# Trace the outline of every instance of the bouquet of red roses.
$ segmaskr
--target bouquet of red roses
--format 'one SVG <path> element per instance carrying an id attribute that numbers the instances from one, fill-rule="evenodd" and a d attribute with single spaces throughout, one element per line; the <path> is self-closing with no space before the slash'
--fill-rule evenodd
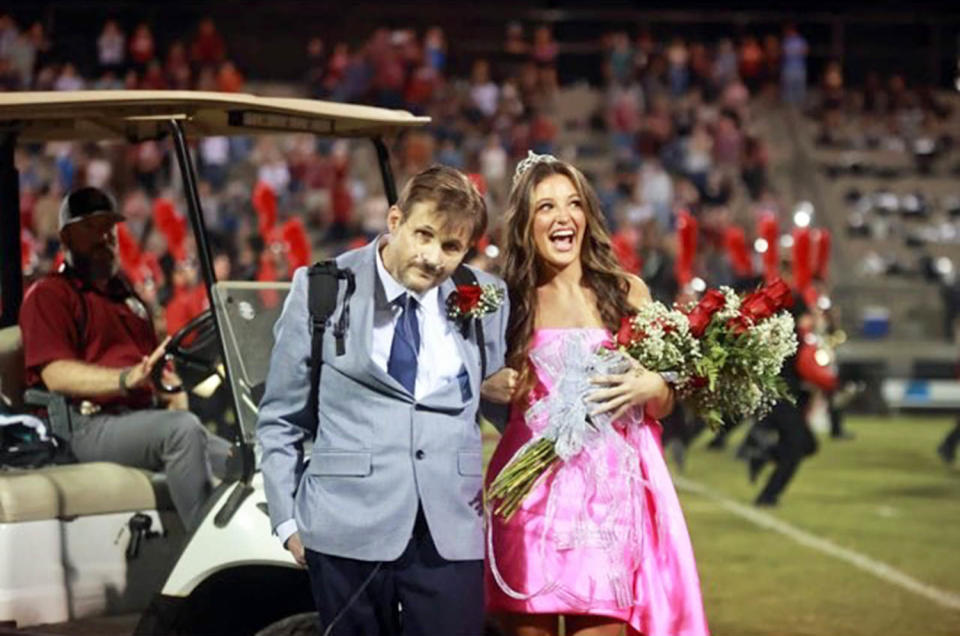
<path id="1" fill-rule="evenodd" d="M 692 414 L 703 419 L 715 430 L 726 422 L 764 416 L 780 399 L 792 399 L 780 375 L 783 364 L 797 349 L 793 318 L 786 310 L 792 303 L 792 292 L 782 280 L 778 279 L 743 298 L 727 287 L 708 290 L 699 302 L 684 311 L 655 302 L 648 303 L 635 314 L 624 318 L 615 339 L 596 352 L 595 360 L 587 362 L 593 368 L 630 367 L 630 357 L 646 369 L 668 375 L 678 398 Z M 508 519 L 541 477 L 571 453 L 558 446 L 558 439 L 588 439 L 590 432 L 611 424 L 608 419 L 591 417 L 572 417 L 567 421 L 551 421 L 542 434 L 522 447 L 507 464 L 490 486 L 487 499 L 495 503 L 495 512 Z"/>
<path id="2" fill-rule="evenodd" d="M 646 368 L 675 376 L 674 386 L 683 405 L 716 429 L 725 422 L 763 416 L 778 400 L 791 398 L 780 375 L 784 361 L 798 350 L 793 318 L 786 310 L 792 305 L 792 292 L 783 280 L 777 279 L 766 286 L 742 297 L 727 287 L 708 290 L 699 302 L 683 312 L 690 330 L 675 335 L 676 344 L 693 353 L 677 363 L 657 354 L 662 347 L 655 334 L 650 333 L 649 324 L 664 312 L 673 313 L 657 303 L 651 303 L 635 315 L 624 319 L 617 337 L 616 348 L 638 360 Z"/>

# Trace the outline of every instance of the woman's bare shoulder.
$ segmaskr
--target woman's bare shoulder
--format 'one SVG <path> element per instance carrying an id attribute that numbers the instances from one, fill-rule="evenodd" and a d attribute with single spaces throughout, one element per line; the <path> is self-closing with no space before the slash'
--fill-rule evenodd
<path id="1" fill-rule="evenodd" d="M 636 275 L 628 274 L 627 276 L 630 286 L 627 299 L 629 304 L 636 308 L 641 307 L 652 300 L 648 287 L 644 281 Z"/>

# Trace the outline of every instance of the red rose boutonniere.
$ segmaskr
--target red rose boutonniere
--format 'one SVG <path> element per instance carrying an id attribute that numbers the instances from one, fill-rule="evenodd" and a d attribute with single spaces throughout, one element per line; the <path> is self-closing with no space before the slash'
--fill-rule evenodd
<path id="1" fill-rule="evenodd" d="M 447 314 L 450 319 L 460 321 L 480 318 L 495 311 L 504 303 L 504 292 L 502 288 L 494 284 L 486 284 L 484 285 L 458 285 L 455 291 L 448 296 L 447 303 Z"/>

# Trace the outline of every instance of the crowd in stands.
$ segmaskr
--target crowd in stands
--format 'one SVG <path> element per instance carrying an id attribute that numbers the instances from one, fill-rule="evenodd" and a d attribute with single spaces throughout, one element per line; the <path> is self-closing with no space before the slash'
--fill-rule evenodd
<path id="1" fill-rule="evenodd" d="M 91 42 L 96 48 L 97 66 L 82 74 L 73 60 L 61 59 L 57 52 L 55 41 L 45 30 L 43 23 L 38 21 L 22 29 L 10 15 L 0 15 L 0 86 L 4 90 L 30 90 L 137 89 L 160 90 L 168 89 L 233 91 L 243 91 L 244 77 L 226 55 L 227 50 L 224 39 L 210 18 L 201 20 L 190 38 L 173 42 L 165 51 L 158 51 L 149 23 L 143 22 L 135 25 L 128 34 L 115 19 L 107 19 L 99 35 Z"/>
<path id="2" fill-rule="evenodd" d="M 960 189 L 954 184 L 960 168 L 957 140 L 958 114 L 955 101 L 928 83 L 911 86 L 904 74 L 897 72 L 884 79 L 878 72 L 869 72 L 862 83 L 847 84 L 841 64 L 834 62 L 826 66 L 820 84 L 819 99 L 809 105 L 808 113 L 816 130 L 814 141 L 823 171 L 843 197 L 834 210 L 847 231 L 851 270 L 861 279 L 920 279 L 938 287 L 943 301 L 943 335 L 953 339 L 960 310 L 960 283 L 956 274 L 956 248 L 960 243 Z"/>
<path id="3" fill-rule="evenodd" d="M 498 242 L 498 220 L 516 163 L 530 151 L 554 154 L 583 165 L 604 206 L 618 253 L 627 267 L 642 274 L 660 299 L 675 300 L 696 275 L 715 285 L 753 280 L 764 266 L 750 248 L 755 228 L 773 217 L 785 230 L 791 222 L 783 201 L 768 183 L 769 147 L 756 128 L 755 106 L 758 99 L 806 105 L 808 45 L 796 29 L 710 42 L 658 36 L 648 29 L 610 32 L 603 39 L 604 82 L 597 111 L 570 114 L 563 109 L 557 69 L 560 47 L 549 26 L 506 23 L 502 54 L 494 60 L 475 58 L 467 77 L 449 73 L 450 47 L 443 29 L 375 29 L 364 42 L 342 42 L 318 35 L 304 49 L 307 70 L 299 92 L 311 97 L 405 109 L 432 117 L 432 125 L 394 140 L 397 181 L 437 161 L 477 175 L 486 190 L 492 223 L 484 245 Z M 357 143 L 291 136 L 254 138 L 206 138 L 196 148 L 203 210 L 212 235 L 218 277 L 271 280 L 288 278 L 295 267 L 365 241 L 382 231 L 386 200 L 378 186 L 375 162 L 355 160 Z M 157 317 L 170 332 L 203 307 L 192 245 L 169 142 L 153 141 L 130 146 L 51 143 L 19 151 L 26 272 L 32 277 L 54 268 L 57 258 L 56 209 L 64 192 L 79 185 L 95 185 L 116 193 L 127 220 L 121 241 L 127 266 L 144 297 L 167 309 Z M 150 89 L 244 90 L 245 76 L 230 59 L 230 39 L 209 19 L 202 20 L 183 37 L 159 51 L 148 23 L 130 25 L 109 19 L 89 45 L 96 48 L 98 68 L 79 71 L 70 60 L 57 59 L 56 34 L 0 16 L 0 82 L 5 90 Z"/>
<path id="4" fill-rule="evenodd" d="M 923 146 L 934 145 L 952 146 L 953 140 L 949 125 L 952 107 L 938 96 L 934 86 L 925 83 L 912 88 L 903 74 L 895 73 L 885 80 L 876 72 L 869 72 L 861 86 L 850 87 L 846 84 L 842 66 L 834 61 L 827 65 L 822 77 L 819 103 L 815 114 L 822 128 L 817 140 L 821 146 L 845 148 L 886 148 L 904 152 L 923 151 Z"/>

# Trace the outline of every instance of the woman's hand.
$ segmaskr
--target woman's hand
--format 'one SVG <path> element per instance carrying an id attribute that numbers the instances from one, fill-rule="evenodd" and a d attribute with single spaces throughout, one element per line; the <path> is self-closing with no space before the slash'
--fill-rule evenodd
<path id="1" fill-rule="evenodd" d="M 481 385 L 480 389 L 482 398 L 491 402 L 506 404 L 512 401 L 518 385 L 519 373 L 515 370 L 508 367 L 504 367 L 486 379 Z"/>
<path id="2" fill-rule="evenodd" d="M 597 403 L 592 413 L 597 414 L 614 411 L 613 420 L 618 419 L 631 408 L 635 406 L 644 406 L 650 417 L 659 418 L 669 413 L 672 408 L 672 391 L 660 374 L 644 369 L 637 361 L 632 361 L 634 368 L 622 374 L 598 376 L 591 378 L 591 383 L 605 387 L 592 392 L 587 398 L 588 402 Z"/>

